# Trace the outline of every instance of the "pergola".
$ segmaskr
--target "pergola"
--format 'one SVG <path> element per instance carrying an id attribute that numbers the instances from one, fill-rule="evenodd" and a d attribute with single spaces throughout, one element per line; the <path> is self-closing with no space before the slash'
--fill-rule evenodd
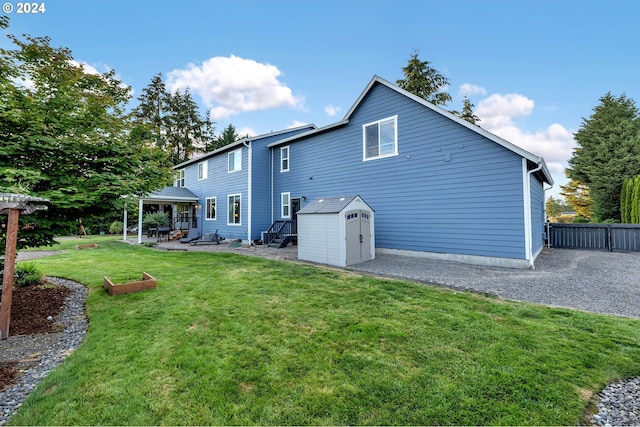
<path id="1" fill-rule="evenodd" d="M 0 215 L 8 215 L 6 234 L 6 242 L 4 268 L 2 287 L 2 296 L 0 302 L 0 339 L 7 339 L 9 334 L 9 329 L 13 282 L 15 269 L 15 262 L 17 242 L 17 236 L 19 225 L 19 214 L 28 215 L 37 210 L 46 210 L 47 206 L 30 204 L 35 203 L 49 202 L 50 200 L 26 195 L 9 193 L 0 193 Z"/>

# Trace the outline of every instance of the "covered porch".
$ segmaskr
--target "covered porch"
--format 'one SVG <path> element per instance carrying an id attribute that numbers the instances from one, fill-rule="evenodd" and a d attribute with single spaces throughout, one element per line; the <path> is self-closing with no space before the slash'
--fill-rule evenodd
<path id="1" fill-rule="evenodd" d="M 200 206 L 198 197 L 189 190 L 183 187 L 166 187 L 156 192 L 151 193 L 139 199 L 138 228 L 137 244 L 143 243 L 143 234 L 149 230 L 143 230 L 143 217 L 145 205 L 154 205 L 158 206 L 158 212 L 163 212 L 167 214 L 169 218 L 169 226 L 165 233 L 167 236 L 177 231 L 181 232 L 199 228 L 199 218 Z M 124 225 L 125 233 L 127 228 L 127 213 L 125 208 Z M 161 230 L 154 230 L 157 233 Z"/>

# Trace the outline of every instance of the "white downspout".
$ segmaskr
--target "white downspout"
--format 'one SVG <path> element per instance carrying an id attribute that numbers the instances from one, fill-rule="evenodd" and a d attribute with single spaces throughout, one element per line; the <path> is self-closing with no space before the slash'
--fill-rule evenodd
<path id="1" fill-rule="evenodd" d="M 523 187 L 524 203 L 524 224 L 525 246 L 525 256 L 529 263 L 529 268 L 534 270 L 534 264 L 532 248 L 532 233 L 531 226 L 532 222 L 531 215 L 531 198 L 530 183 L 532 174 L 542 169 L 542 160 L 538 161 L 538 166 L 534 169 L 527 171 L 527 159 L 523 158 L 522 161 L 523 167 L 524 189 Z"/>
<path id="2" fill-rule="evenodd" d="M 248 151 L 248 176 L 247 205 L 247 212 L 248 210 L 247 219 L 247 235 L 250 246 L 252 243 L 252 148 L 251 141 L 247 141 L 242 144 L 247 147 Z"/>
<path id="3" fill-rule="evenodd" d="M 274 159 L 274 149 L 270 147 L 270 158 L 271 162 L 270 169 L 270 205 L 271 203 L 270 220 L 271 224 L 273 224 L 274 220 L 274 200 L 273 196 L 274 178 L 274 163 L 273 165 Z"/>

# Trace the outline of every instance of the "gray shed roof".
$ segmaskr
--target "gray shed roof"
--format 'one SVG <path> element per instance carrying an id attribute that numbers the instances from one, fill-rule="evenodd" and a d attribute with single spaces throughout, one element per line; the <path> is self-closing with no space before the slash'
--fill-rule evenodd
<path id="1" fill-rule="evenodd" d="M 144 202 L 148 203 L 169 202 L 197 202 L 198 198 L 196 195 L 186 188 L 182 187 L 167 186 L 160 190 L 149 194 L 145 197 L 143 197 Z"/>
<path id="2" fill-rule="evenodd" d="M 297 212 L 298 215 L 303 214 L 326 214 L 339 213 L 353 201 L 360 196 L 356 195 L 349 195 L 351 196 L 336 197 L 315 199 L 310 202 L 304 207 Z"/>

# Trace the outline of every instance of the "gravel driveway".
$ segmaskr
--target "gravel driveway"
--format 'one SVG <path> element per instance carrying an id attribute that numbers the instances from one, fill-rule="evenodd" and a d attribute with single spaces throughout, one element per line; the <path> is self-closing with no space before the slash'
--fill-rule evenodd
<path id="1" fill-rule="evenodd" d="M 457 289 L 484 292 L 499 296 L 504 299 L 523 301 L 595 312 L 640 318 L 640 253 L 628 253 L 562 249 L 546 249 L 537 257 L 535 270 L 524 270 L 477 266 L 453 262 L 387 255 L 377 255 L 375 259 L 349 268 L 388 277 L 397 277 L 438 284 Z"/>

